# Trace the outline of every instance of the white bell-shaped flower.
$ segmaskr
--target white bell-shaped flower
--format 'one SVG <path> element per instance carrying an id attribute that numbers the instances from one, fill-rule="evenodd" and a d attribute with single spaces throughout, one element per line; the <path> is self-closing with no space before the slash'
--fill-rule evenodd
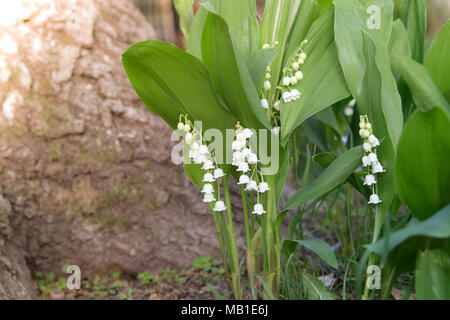
<path id="1" fill-rule="evenodd" d="M 202 181 L 205 182 L 214 182 L 215 180 L 215 179 L 212 173 L 205 173 Z"/>
<path id="2" fill-rule="evenodd" d="M 191 148 L 189 151 L 189 158 L 194 159 L 199 155 L 197 151 L 196 151 Z"/>
<path id="3" fill-rule="evenodd" d="M 226 207 L 223 201 L 218 201 L 215 203 L 214 210 L 214 211 L 218 212 L 225 211 L 226 209 Z"/>
<path id="4" fill-rule="evenodd" d="M 383 202 L 378 198 L 380 197 L 376 194 L 372 194 L 370 197 L 368 204 L 377 204 Z"/>
<path id="5" fill-rule="evenodd" d="M 215 169 L 214 172 L 214 178 L 217 179 L 221 178 L 221 177 L 225 176 L 225 175 L 222 169 L 218 168 L 219 169 Z"/>
<path id="6" fill-rule="evenodd" d="M 184 124 L 180 122 L 180 123 L 177 124 L 177 129 L 180 130 L 184 130 Z"/>
<path id="7" fill-rule="evenodd" d="M 184 131 L 186 132 L 190 132 L 191 128 L 190 125 L 186 124 L 184 126 Z"/>
<path id="8" fill-rule="evenodd" d="M 263 193 L 269 190 L 270 190 L 269 185 L 265 182 L 261 182 L 258 186 L 258 192 Z"/>
<path id="9" fill-rule="evenodd" d="M 258 158 L 256 154 L 254 153 L 252 153 L 247 156 L 247 162 L 250 164 L 256 164 L 258 162 Z"/>
<path id="10" fill-rule="evenodd" d="M 233 162 L 232 164 L 237 166 L 238 165 L 242 162 L 246 161 L 245 160 L 245 157 L 241 151 L 235 151 L 233 154 Z"/>
<path id="11" fill-rule="evenodd" d="M 236 140 L 238 141 L 242 141 L 246 140 L 245 135 L 244 136 L 243 132 L 238 132 L 236 135 Z"/>
<path id="12" fill-rule="evenodd" d="M 268 109 L 269 108 L 269 104 L 267 99 L 262 99 L 261 102 L 261 104 L 264 109 Z"/>
<path id="13" fill-rule="evenodd" d="M 377 156 L 376 154 L 372 152 L 372 154 L 371 152 L 368 156 L 368 159 L 371 165 L 372 164 L 376 164 L 378 161 Z"/>
<path id="14" fill-rule="evenodd" d="M 232 143 L 232 149 L 235 150 L 241 150 L 242 148 L 242 146 L 241 141 L 237 140 L 234 140 Z"/>
<path id="15" fill-rule="evenodd" d="M 298 62 L 294 62 L 292 65 L 292 67 L 294 70 L 298 70 L 300 66 Z"/>
<path id="16" fill-rule="evenodd" d="M 200 145 L 199 146 L 198 142 L 193 142 L 191 146 L 191 149 L 195 151 L 199 151 Z"/>
<path id="17" fill-rule="evenodd" d="M 193 158 L 194 163 L 198 164 L 202 164 L 207 160 L 206 155 L 204 155 L 197 153 L 195 157 L 196 158 Z"/>
<path id="18" fill-rule="evenodd" d="M 347 117 L 351 117 L 353 115 L 354 111 L 355 110 L 351 107 L 347 107 L 344 109 L 344 113 Z"/>
<path id="19" fill-rule="evenodd" d="M 292 97 L 291 93 L 286 91 L 286 93 L 285 91 L 282 95 L 282 98 L 285 104 L 286 103 L 290 102 L 292 101 Z"/>
<path id="20" fill-rule="evenodd" d="M 245 190 L 248 191 L 258 191 L 258 187 L 256 181 L 252 180 L 248 182 L 246 187 Z"/>
<path id="21" fill-rule="evenodd" d="M 305 61 L 303 60 L 305 59 L 301 59 L 301 58 L 296 61 L 301 65 L 303 65 Z"/>
<path id="22" fill-rule="evenodd" d="M 290 79 L 291 81 L 290 77 L 284 77 L 283 80 L 283 86 L 289 86 L 290 84 Z"/>
<path id="23" fill-rule="evenodd" d="M 280 100 L 277 100 L 274 104 L 274 109 L 277 111 L 281 110 L 280 109 L 280 102 L 281 104 Z"/>
<path id="24" fill-rule="evenodd" d="M 294 76 L 293 76 L 289 79 L 292 79 L 290 81 L 291 85 L 296 85 L 298 83 L 298 79 Z"/>
<path id="25" fill-rule="evenodd" d="M 264 83 L 264 88 L 266 91 L 270 90 L 271 86 L 271 82 L 268 80 L 267 79 Z M 269 77 L 270 79 L 270 75 L 269 73 Z"/>
<path id="26" fill-rule="evenodd" d="M 297 89 L 293 89 L 291 92 L 291 96 L 293 100 L 297 100 L 297 99 L 301 98 L 301 94 Z"/>
<path id="27" fill-rule="evenodd" d="M 246 162 L 242 162 L 238 164 L 238 166 L 237 171 L 246 173 L 247 172 L 249 171 L 249 164 Z"/>
<path id="28" fill-rule="evenodd" d="M 191 145 L 193 142 L 193 136 L 189 131 L 187 134 L 186 132 L 185 138 L 185 142 L 189 145 Z"/>
<path id="29" fill-rule="evenodd" d="M 303 52 L 301 54 L 300 52 L 299 58 L 303 60 L 306 60 L 307 58 L 307 54 Z"/>
<path id="30" fill-rule="evenodd" d="M 363 144 L 363 148 L 365 152 L 369 152 L 371 151 L 371 147 L 370 143 L 366 142 Z"/>
<path id="31" fill-rule="evenodd" d="M 204 162 L 202 168 L 203 170 L 207 170 L 214 169 L 214 165 L 212 161 L 211 160 L 207 160 L 205 161 Z"/>
<path id="32" fill-rule="evenodd" d="M 238 186 L 239 185 L 244 184 L 248 184 L 250 182 L 250 178 L 246 175 L 241 175 L 239 178 Z"/>
<path id="33" fill-rule="evenodd" d="M 368 156 L 363 156 L 362 159 L 363 166 L 366 167 L 371 164 L 370 163 Z"/>
<path id="34" fill-rule="evenodd" d="M 204 195 L 203 202 L 206 203 L 212 202 L 215 201 L 214 195 L 211 193 L 205 193 Z"/>
<path id="35" fill-rule="evenodd" d="M 266 213 L 262 204 L 255 204 L 254 207 L 252 214 L 261 215 L 264 213 Z"/>
<path id="36" fill-rule="evenodd" d="M 366 185 L 370 186 L 371 185 L 376 184 L 376 180 L 374 176 L 371 174 L 370 174 L 366 176 L 363 184 Z"/>
<path id="37" fill-rule="evenodd" d="M 295 77 L 299 80 L 302 80 L 303 79 L 303 75 L 302 71 L 298 71 L 295 73 Z"/>
<path id="38" fill-rule="evenodd" d="M 370 135 L 368 138 L 368 141 L 372 147 L 376 147 L 380 145 L 379 141 L 374 135 Z"/>
<path id="39" fill-rule="evenodd" d="M 204 193 L 213 193 L 214 191 L 213 185 L 211 184 L 205 184 L 203 187 L 203 188 L 201 192 Z"/>
<path id="40" fill-rule="evenodd" d="M 246 139 L 248 139 L 252 137 L 253 133 L 253 131 L 251 129 L 245 128 L 242 132 L 244 135 Z"/>
<path id="41" fill-rule="evenodd" d="M 372 165 L 372 173 L 374 174 L 386 172 L 385 171 L 383 167 L 380 163 L 381 162 L 376 162 L 376 163 Z"/>
<path id="42" fill-rule="evenodd" d="M 252 152 L 249 148 L 245 148 L 242 150 L 242 154 L 244 157 L 248 157 Z"/>
<path id="43" fill-rule="evenodd" d="M 280 127 L 277 126 L 277 127 L 272 128 L 272 133 L 276 136 L 278 136 L 280 132 Z"/>
<path id="44" fill-rule="evenodd" d="M 199 148 L 199 153 L 203 155 L 205 155 L 209 153 L 208 147 L 205 145 L 200 145 Z"/>

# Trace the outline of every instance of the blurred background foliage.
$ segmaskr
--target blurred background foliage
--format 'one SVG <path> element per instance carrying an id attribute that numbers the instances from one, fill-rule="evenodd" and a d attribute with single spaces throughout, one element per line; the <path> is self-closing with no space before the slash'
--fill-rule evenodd
<path id="1" fill-rule="evenodd" d="M 135 4 L 152 24 L 156 31 L 159 39 L 165 41 L 175 43 L 180 46 L 183 46 L 183 37 L 178 20 L 177 14 L 172 0 L 128 0 Z M 432 39 L 444 25 L 450 15 L 450 0 L 427 0 L 428 10 L 427 16 L 428 20 L 428 25 L 426 45 L 428 47 Z M 256 0 L 259 12 L 261 15 L 264 7 L 264 0 Z M 394 0 L 397 2 L 410 1 L 408 0 Z M 201 0 L 194 0 L 197 6 Z"/>

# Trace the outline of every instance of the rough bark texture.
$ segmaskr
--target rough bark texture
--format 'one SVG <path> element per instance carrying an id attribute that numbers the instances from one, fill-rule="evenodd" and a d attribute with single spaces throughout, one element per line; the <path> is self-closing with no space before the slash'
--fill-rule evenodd
<path id="1" fill-rule="evenodd" d="M 215 228 L 208 208 L 202 203 L 199 190 L 188 182 L 181 167 L 171 163 L 171 131 L 160 118 L 148 111 L 139 100 L 128 81 L 121 64 L 120 55 L 131 44 L 154 36 L 151 26 L 130 3 L 119 0 L 22 0 L 14 2 L 22 9 L 0 27 L 0 298 L 34 298 L 36 294 L 30 275 L 37 271 L 58 272 L 64 264 L 76 264 L 84 271 L 115 264 L 131 272 L 189 265 L 193 258 L 203 253 L 217 255 L 218 251 Z"/>

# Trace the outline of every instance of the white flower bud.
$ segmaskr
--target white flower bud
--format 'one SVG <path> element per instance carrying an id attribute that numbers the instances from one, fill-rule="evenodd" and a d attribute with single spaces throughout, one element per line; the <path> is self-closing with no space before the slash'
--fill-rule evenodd
<path id="1" fill-rule="evenodd" d="M 271 46 L 269 44 L 265 43 L 262 48 L 265 49 L 269 48 Z"/>
<path id="2" fill-rule="evenodd" d="M 177 129 L 180 130 L 184 130 L 184 124 L 180 122 L 179 124 L 178 122 Z"/>
<path id="3" fill-rule="evenodd" d="M 262 99 L 261 102 L 261 104 L 264 109 L 268 109 L 269 105 L 267 99 Z"/>
<path id="4" fill-rule="evenodd" d="M 242 162 L 238 164 L 237 172 L 238 171 L 243 172 L 245 173 L 249 171 L 249 166 L 247 162 Z"/>
<path id="5" fill-rule="evenodd" d="M 372 147 L 376 147 L 380 145 L 379 141 L 374 135 L 370 135 L 368 138 L 368 142 L 370 143 Z"/>
<path id="6" fill-rule="evenodd" d="M 298 61 L 297 62 L 301 65 L 305 64 L 304 63 L 304 59 L 300 59 L 302 58 L 298 59 Z"/>
<path id="7" fill-rule="evenodd" d="M 382 165 L 378 162 L 376 162 L 376 163 L 372 165 L 372 174 L 382 173 L 385 172 L 385 171 Z"/>
<path id="8" fill-rule="evenodd" d="M 354 111 L 352 107 L 347 107 L 344 109 L 344 113 L 347 117 L 351 117 L 353 115 Z"/>
<path id="9" fill-rule="evenodd" d="M 246 175 L 241 175 L 239 178 L 238 186 L 239 185 L 244 184 L 248 184 L 250 182 L 250 178 Z"/>
<path id="10" fill-rule="evenodd" d="M 186 132 L 185 138 L 185 142 L 189 145 L 191 145 L 193 142 L 193 136 L 192 134 L 188 132 L 187 134 Z"/>
<path id="11" fill-rule="evenodd" d="M 290 78 L 290 81 L 291 85 L 296 85 L 298 83 L 298 79 L 294 76 Z"/>
<path id="12" fill-rule="evenodd" d="M 298 70 L 299 68 L 299 63 L 298 62 L 294 62 L 292 65 L 292 67 L 294 70 Z"/>
<path id="13" fill-rule="evenodd" d="M 364 122 L 360 122 L 359 125 L 360 129 L 364 129 L 365 127 L 365 123 Z"/>
<path id="14" fill-rule="evenodd" d="M 248 182 L 246 187 L 245 190 L 248 191 L 258 191 L 258 187 L 256 181 L 251 180 L 251 181 Z"/>
<path id="15" fill-rule="evenodd" d="M 221 178 L 221 177 L 225 176 L 225 174 L 222 169 L 218 168 L 219 169 L 215 169 L 214 172 L 214 178 L 217 179 Z"/>
<path id="16" fill-rule="evenodd" d="M 371 153 L 368 155 L 368 159 L 370 163 L 371 164 L 375 164 L 378 162 L 377 155 L 375 153 Z"/>
<path id="17" fill-rule="evenodd" d="M 278 136 L 280 132 L 280 127 L 277 126 L 277 127 L 272 128 L 272 133 L 276 136 Z"/>
<path id="18" fill-rule="evenodd" d="M 205 193 L 203 200 L 203 202 L 207 203 L 215 201 L 214 195 L 211 193 Z"/>
<path id="19" fill-rule="evenodd" d="M 270 90 L 271 86 L 271 85 L 270 81 L 266 80 L 264 83 L 264 88 L 266 91 Z"/>
<path id="20" fill-rule="evenodd" d="M 198 150 L 200 154 L 205 155 L 209 153 L 208 147 L 205 145 L 200 145 L 199 148 L 199 150 Z"/>
<path id="21" fill-rule="evenodd" d="M 292 101 L 292 97 L 290 92 L 285 92 L 282 94 L 282 98 L 284 102 L 284 103 L 288 103 L 288 102 Z"/>
<path id="22" fill-rule="evenodd" d="M 290 77 L 284 77 L 283 80 L 283 86 L 288 86 L 290 85 L 290 81 L 291 81 Z"/>
<path id="23" fill-rule="evenodd" d="M 363 147 L 364 151 L 369 152 L 371 151 L 371 147 L 370 143 L 365 142 L 363 145 Z"/>
<path id="24" fill-rule="evenodd" d="M 365 129 L 371 129 L 372 127 L 370 123 L 366 123 L 365 127 L 367 128 Z"/>
<path id="25" fill-rule="evenodd" d="M 301 71 L 297 71 L 295 74 L 295 76 L 298 80 L 302 80 L 303 78 L 303 73 Z"/>
<path id="26" fill-rule="evenodd" d="M 271 74 L 270 73 L 266 73 L 265 78 L 267 80 L 269 80 L 271 78 Z"/>
<path id="27" fill-rule="evenodd" d="M 202 168 L 203 170 L 207 170 L 214 169 L 214 165 L 212 161 L 211 160 L 207 160 L 205 161 L 204 162 Z"/>
<path id="28" fill-rule="evenodd" d="M 191 129 L 189 125 L 187 124 L 184 125 L 184 130 L 185 132 L 189 132 Z"/>
<path id="29" fill-rule="evenodd" d="M 201 192 L 204 193 L 213 193 L 214 191 L 213 185 L 211 184 L 205 184 L 203 187 L 203 188 Z"/>
<path id="30" fill-rule="evenodd" d="M 280 102 L 281 104 L 280 100 L 277 100 L 274 104 L 274 109 L 277 111 L 281 110 L 280 109 Z"/>
<path id="31" fill-rule="evenodd" d="M 254 153 L 252 153 L 248 155 L 247 160 L 249 164 L 256 164 L 258 161 L 257 155 Z"/>
<path id="32" fill-rule="evenodd" d="M 205 182 L 214 182 L 215 180 L 213 174 L 209 173 L 205 173 L 202 181 Z"/>
<path id="33" fill-rule="evenodd" d="M 303 52 L 301 53 L 300 53 L 299 57 L 301 58 L 299 59 L 306 60 L 307 58 L 307 54 Z"/>
<path id="34" fill-rule="evenodd" d="M 253 133 L 253 131 L 251 129 L 245 128 L 242 133 L 243 133 L 246 139 L 248 139 L 252 137 Z"/>

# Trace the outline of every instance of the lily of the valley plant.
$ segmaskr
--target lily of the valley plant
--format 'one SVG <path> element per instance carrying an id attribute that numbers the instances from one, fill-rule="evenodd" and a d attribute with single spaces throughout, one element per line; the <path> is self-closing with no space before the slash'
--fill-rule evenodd
<path id="1" fill-rule="evenodd" d="M 436 107 L 443 123 L 448 120 L 448 101 L 437 88 L 450 89 L 438 70 L 443 67 L 429 63 L 439 84 L 435 85 L 422 65 L 423 40 L 411 30 L 406 31 L 402 19 L 393 23 L 394 4 L 392 0 L 377 1 L 385 25 L 378 29 L 369 28 L 367 8 L 374 3 L 368 0 L 266 0 L 263 16 L 259 18 L 254 0 L 204 0 L 194 17 L 192 0 L 175 0 L 185 38 L 186 50 L 157 40 L 136 43 L 123 54 L 124 67 L 137 93 L 149 109 L 159 115 L 183 140 L 185 173 L 198 186 L 215 222 L 222 257 L 235 299 L 242 299 L 245 283 L 255 299 L 261 293 L 266 299 L 289 298 L 289 289 L 283 288 L 282 265 L 287 263 L 286 272 L 299 244 L 318 254 L 331 268 L 340 268 L 332 248 L 322 240 L 303 237 L 302 216 L 320 201 L 330 200 L 331 206 L 344 195 L 346 206 L 346 227 L 352 232 L 352 204 L 363 198 L 370 222 L 370 244 L 355 251 L 353 234 L 348 244 L 343 240 L 340 249 L 349 261 L 359 260 L 355 289 L 360 298 L 364 267 L 383 263 L 383 292 L 389 295 L 399 271 L 387 256 L 394 248 L 379 251 L 380 237 L 413 221 L 417 216 L 422 221 L 444 207 L 450 199 L 442 197 L 431 202 L 437 206 L 414 208 L 410 180 L 401 173 L 409 164 L 402 143 L 408 139 L 402 130 L 404 121 L 419 108 L 426 112 Z M 336 298 L 323 285 L 307 273 L 308 264 L 303 264 L 301 278 L 306 296 L 312 298 Z M 409 22 L 424 11 L 414 0 L 415 5 L 398 7 L 409 28 L 419 25 Z M 247 255 L 241 256 L 237 246 L 235 227 L 238 220 L 244 222 Z M 294 172 L 297 190 L 289 200 L 280 202 L 290 169 Z M 289 210 L 293 213 L 283 242 L 279 229 Z M 231 202 L 230 187 L 240 191 L 242 211 Z M 394 222 L 402 204 L 411 209 L 401 224 Z M 321 166 L 313 182 L 308 181 L 311 174 L 311 158 Z M 410 42 L 414 45 L 416 62 L 410 62 L 412 54 Z M 366 284 L 363 298 L 371 298 L 369 288 Z M 448 28 L 440 42 L 449 40 Z M 248 282 L 243 281 L 243 270 L 247 271 Z M 447 60 L 441 56 L 435 59 L 445 64 Z M 439 232 L 441 239 L 450 236 Z M 445 220 L 447 213 L 438 216 Z"/>

